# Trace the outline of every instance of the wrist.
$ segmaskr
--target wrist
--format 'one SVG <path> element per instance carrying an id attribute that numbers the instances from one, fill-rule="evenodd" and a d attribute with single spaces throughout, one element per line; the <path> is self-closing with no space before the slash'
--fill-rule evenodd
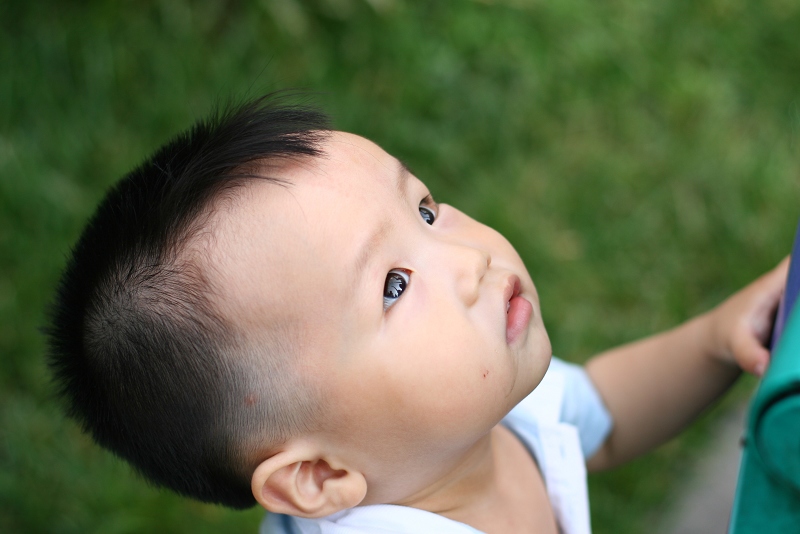
<path id="1" fill-rule="evenodd" d="M 708 359 L 714 362 L 736 369 L 741 369 L 734 356 L 731 346 L 722 326 L 724 324 L 723 313 L 719 306 L 698 316 L 691 321 L 696 329 L 694 333 L 700 344 L 701 353 Z"/>

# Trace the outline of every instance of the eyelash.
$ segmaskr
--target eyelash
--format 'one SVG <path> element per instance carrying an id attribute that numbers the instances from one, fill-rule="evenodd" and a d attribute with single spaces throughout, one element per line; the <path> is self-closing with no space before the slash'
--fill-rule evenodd
<path id="1" fill-rule="evenodd" d="M 384 312 L 397 302 L 404 292 L 410 282 L 410 273 L 402 269 L 392 269 L 387 275 L 384 283 L 383 300 Z M 437 205 L 429 194 L 420 204 L 419 209 L 420 214 L 425 222 L 432 226 L 437 216 Z"/>

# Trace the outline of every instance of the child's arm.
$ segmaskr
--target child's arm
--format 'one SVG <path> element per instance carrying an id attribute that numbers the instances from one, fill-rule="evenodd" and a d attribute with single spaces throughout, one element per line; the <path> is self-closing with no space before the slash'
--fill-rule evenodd
<path id="1" fill-rule="evenodd" d="M 585 367 L 614 418 L 614 427 L 605 444 L 586 462 L 590 470 L 600 470 L 616 466 L 650 450 L 674 436 L 734 383 L 742 369 L 761 376 L 769 359 L 769 352 L 763 346 L 769 336 L 773 316 L 785 283 L 788 266 L 788 257 L 775 268 L 729 298 L 714 309 L 666 332 L 604 352 L 589 361 Z"/>

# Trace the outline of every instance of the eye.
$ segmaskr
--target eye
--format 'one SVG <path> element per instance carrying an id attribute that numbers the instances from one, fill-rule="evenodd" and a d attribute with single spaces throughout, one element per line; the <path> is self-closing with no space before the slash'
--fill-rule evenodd
<path id="1" fill-rule="evenodd" d="M 420 214 L 427 224 L 432 225 L 436 219 L 436 215 L 433 210 L 425 206 L 419 206 L 419 212 Z"/>
<path id="2" fill-rule="evenodd" d="M 410 278 L 407 272 L 397 269 L 392 269 L 387 275 L 385 282 L 383 296 L 384 306 L 384 310 L 386 310 L 397 302 L 397 301 L 403 293 L 410 282 Z"/>

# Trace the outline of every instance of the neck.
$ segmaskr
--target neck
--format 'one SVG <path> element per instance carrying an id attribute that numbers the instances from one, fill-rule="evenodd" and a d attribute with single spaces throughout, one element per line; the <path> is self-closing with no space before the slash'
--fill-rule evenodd
<path id="1" fill-rule="evenodd" d="M 406 502 L 398 503 L 436 513 L 488 533 L 525 532 L 556 534 L 558 530 L 553 511 L 541 475 L 529 453 L 511 432 L 498 424 L 487 436 L 464 456 L 462 461 L 434 486 Z"/>
<path id="2" fill-rule="evenodd" d="M 497 474 L 499 470 L 498 451 L 500 447 L 499 425 L 466 452 L 457 464 L 434 484 L 396 504 L 413 507 L 442 515 L 456 520 L 469 511 L 487 505 L 498 493 Z"/>

